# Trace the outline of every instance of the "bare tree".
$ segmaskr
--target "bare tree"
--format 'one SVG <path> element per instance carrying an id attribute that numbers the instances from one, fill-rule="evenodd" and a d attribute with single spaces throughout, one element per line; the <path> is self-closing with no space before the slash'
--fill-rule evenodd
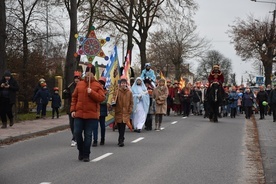
<path id="1" fill-rule="evenodd" d="M 0 1 L 0 33 L 0 76 L 2 76 L 6 68 L 6 51 L 5 47 L 7 35 L 6 34 L 6 15 L 5 0 L 1 0 L 3 1 Z"/>
<path id="2" fill-rule="evenodd" d="M 222 72 L 224 76 L 224 80 L 226 84 L 229 81 L 231 72 L 232 72 L 232 65 L 231 60 L 225 57 L 218 51 L 214 50 L 211 50 L 207 52 L 206 53 L 203 57 L 202 56 L 200 61 L 199 59 L 199 64 L 197 70 L 197 72 L 198 78 L 207 80 L 210 73 L 214 65 L 216 64 L 220 65 L 220 69 Z"/>
<path id="3" fill-rule="evenodd" d="M 242 57 L 243 60 L 248 61 L 253 61 L 260 60 L 264 66 L 265 78 L 265 85 L 271 84 L 272 67 L 272 63 L 275 62 L 275 51 L 276 46 L 275 27 L 275 14 L 272 23 L 267 19 L 263 21 L 256 20 L 253 16 L 248 17 L 247 20 L 242 20 L 238 19 L 235 21 L 235 25 L 230 26 L 230 30 L 228 31 L 229 35 L 232 39 L 232 43 L 233 43 L 237 54 Z"/>
<path id="4" fill-rule="evenodd" d="M 185 14 L 184 11 L 188 10 L 187 12 L 195 10 L 197 6 L 193 0 L 155 0 L 157 1 L 149 0 L 134 0 L 124 1 L 118 0 L 108 1 L 102 0 L 103 8 L 102 12 L 104 13 L 103 20 L 113 23 L 117 29 L 119 31 L 127 36 L 127 40 L 128 42 L 127 46 L 127 50 L 132 50 L 134 39 L 140 50 L 141 71 L 147 59 L 146 54 L 146 45 L 149 31 L 153 24 L 159 22 L 163 19 L 168 18 L 173 16 L 173 20 L 177 20 L 176 16 L 183 15 L 180 17 L 189 17 L 190 13 Z"/>
<path id="5" fill-rule="evenodd" d="M 171 25 L 171 27 L 154 33 L 150 40 L 149 52 L 151 61 L 158 65 L 163 66 L 160 68 L 167 68 L 167 69 L 174 65 L 175 73 L 175 78 L 179 80 L 181 76 L 182 70 L 183 65 L 188 65 L 187 60 L 197 57 L 201 56 L 205 49 L 208 49 L 208 43 L 204 38 L 200 38 L 196 32 L 196 27 L 190 22 L 188 23 L 176 23 Z"/>

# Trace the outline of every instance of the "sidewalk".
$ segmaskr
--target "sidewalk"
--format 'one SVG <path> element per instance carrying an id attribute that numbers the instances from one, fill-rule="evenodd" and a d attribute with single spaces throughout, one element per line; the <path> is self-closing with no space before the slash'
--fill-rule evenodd
<path id="1" fill-rule="evenodd" d="M 49 117 L 45 119 L 37 119 L 28 121 L 24 121 L 17 123 L 15 123 L 11 128 L 8 124 L 6 129 L 1 129 L 0 127 L 0 145 L 12 143 L 23 139 L 32 138 L 30 137 L 46 134 L 48 133 L 66 129 L 69 128 L 69 122 L 67 114 L 62 116 L 59 117 L 61 118 L 56 119 L 52 119 Z"/>
<path id="2" fill-rule="evenodd" d="M 256 114 L 255 117 L 257 121 L 258 130 L 259 136 L 259 140 L 261 148 L 262 157 L 264 169 L 265 174 L 266 184 L 275 184 L 276 182 L 276 122 L 273 122 L 273 120 L 272 116 L 265 116 L 265 120 L 259 120 L 259 114 Z"/>

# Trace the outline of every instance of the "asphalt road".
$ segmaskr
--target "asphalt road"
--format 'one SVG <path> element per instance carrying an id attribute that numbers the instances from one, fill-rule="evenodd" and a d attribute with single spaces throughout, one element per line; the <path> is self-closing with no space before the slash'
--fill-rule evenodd
<path id="1" fill-rule="evenodd" d="M 197 116 L 191 116 L 187 118 L 173 116 L 164 118 L 163 130 L 159 132 L 153 131 L 144 131 L 141 133 L 137 133 L 126 131 L 125 147 L 117 147 L 118 131 L 113 132 L 111 128 L 107 129 L 105 146 L 91 147 L 91 162 L 87 163 L 78 161 L 78 152 L 76 147 L 70 147 L 70 140 L 71 136 L 69 130 L 59 132 L 13 144 L 4 146 L 0 148 L 0 183 L 7 184 L 138 184 L 142 183 L 149 184 L 226 184 L 239 184 L 246 183 L 247 176 L 245 136 L 246 126 L 244 117 L 240 116 L 235 119 L 227 118 L 219 119 L 219 123 L 212 123 L 207 120 Z"/>

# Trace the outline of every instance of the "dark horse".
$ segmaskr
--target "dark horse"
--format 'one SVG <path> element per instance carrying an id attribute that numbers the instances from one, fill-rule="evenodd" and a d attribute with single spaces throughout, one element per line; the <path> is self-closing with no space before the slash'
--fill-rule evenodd
<path id="1" fill-rule="evenodd" d="M 209 105 L 209 117 L 210 121 L 217 122 L 218 122 L 219 106 L 221 106 L 221 105 L 223 101 L 224 91 L 221 85 L 217 82 L 213 82 L 209 88 L 208 90 L 207 97 Z"/>

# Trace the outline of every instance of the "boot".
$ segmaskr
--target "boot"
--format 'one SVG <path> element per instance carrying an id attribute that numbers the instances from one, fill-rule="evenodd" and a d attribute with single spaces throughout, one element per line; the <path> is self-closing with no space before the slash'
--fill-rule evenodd
<path id="1" fill-rule="evenodd" d="M 104 145 L 105 141 L 106 140 L 102 139 L 101 138 L 100 145 Z"/>
<path id="2" fill-rule="evenodd" d="M 93 141 L 92 147 L 97 147 L 97 141 Z"/>
<path id="3" fill-rule="evenodd" d="M 14 122 L 12 117 L 10 120 L 10 124 L 8 125 L 13 126 Z"/>
<path id="4" fill-rule="evenodd" d="M 7 128 L 7 122 L 2 122 L 2 127 L 0 128 Z"/>

